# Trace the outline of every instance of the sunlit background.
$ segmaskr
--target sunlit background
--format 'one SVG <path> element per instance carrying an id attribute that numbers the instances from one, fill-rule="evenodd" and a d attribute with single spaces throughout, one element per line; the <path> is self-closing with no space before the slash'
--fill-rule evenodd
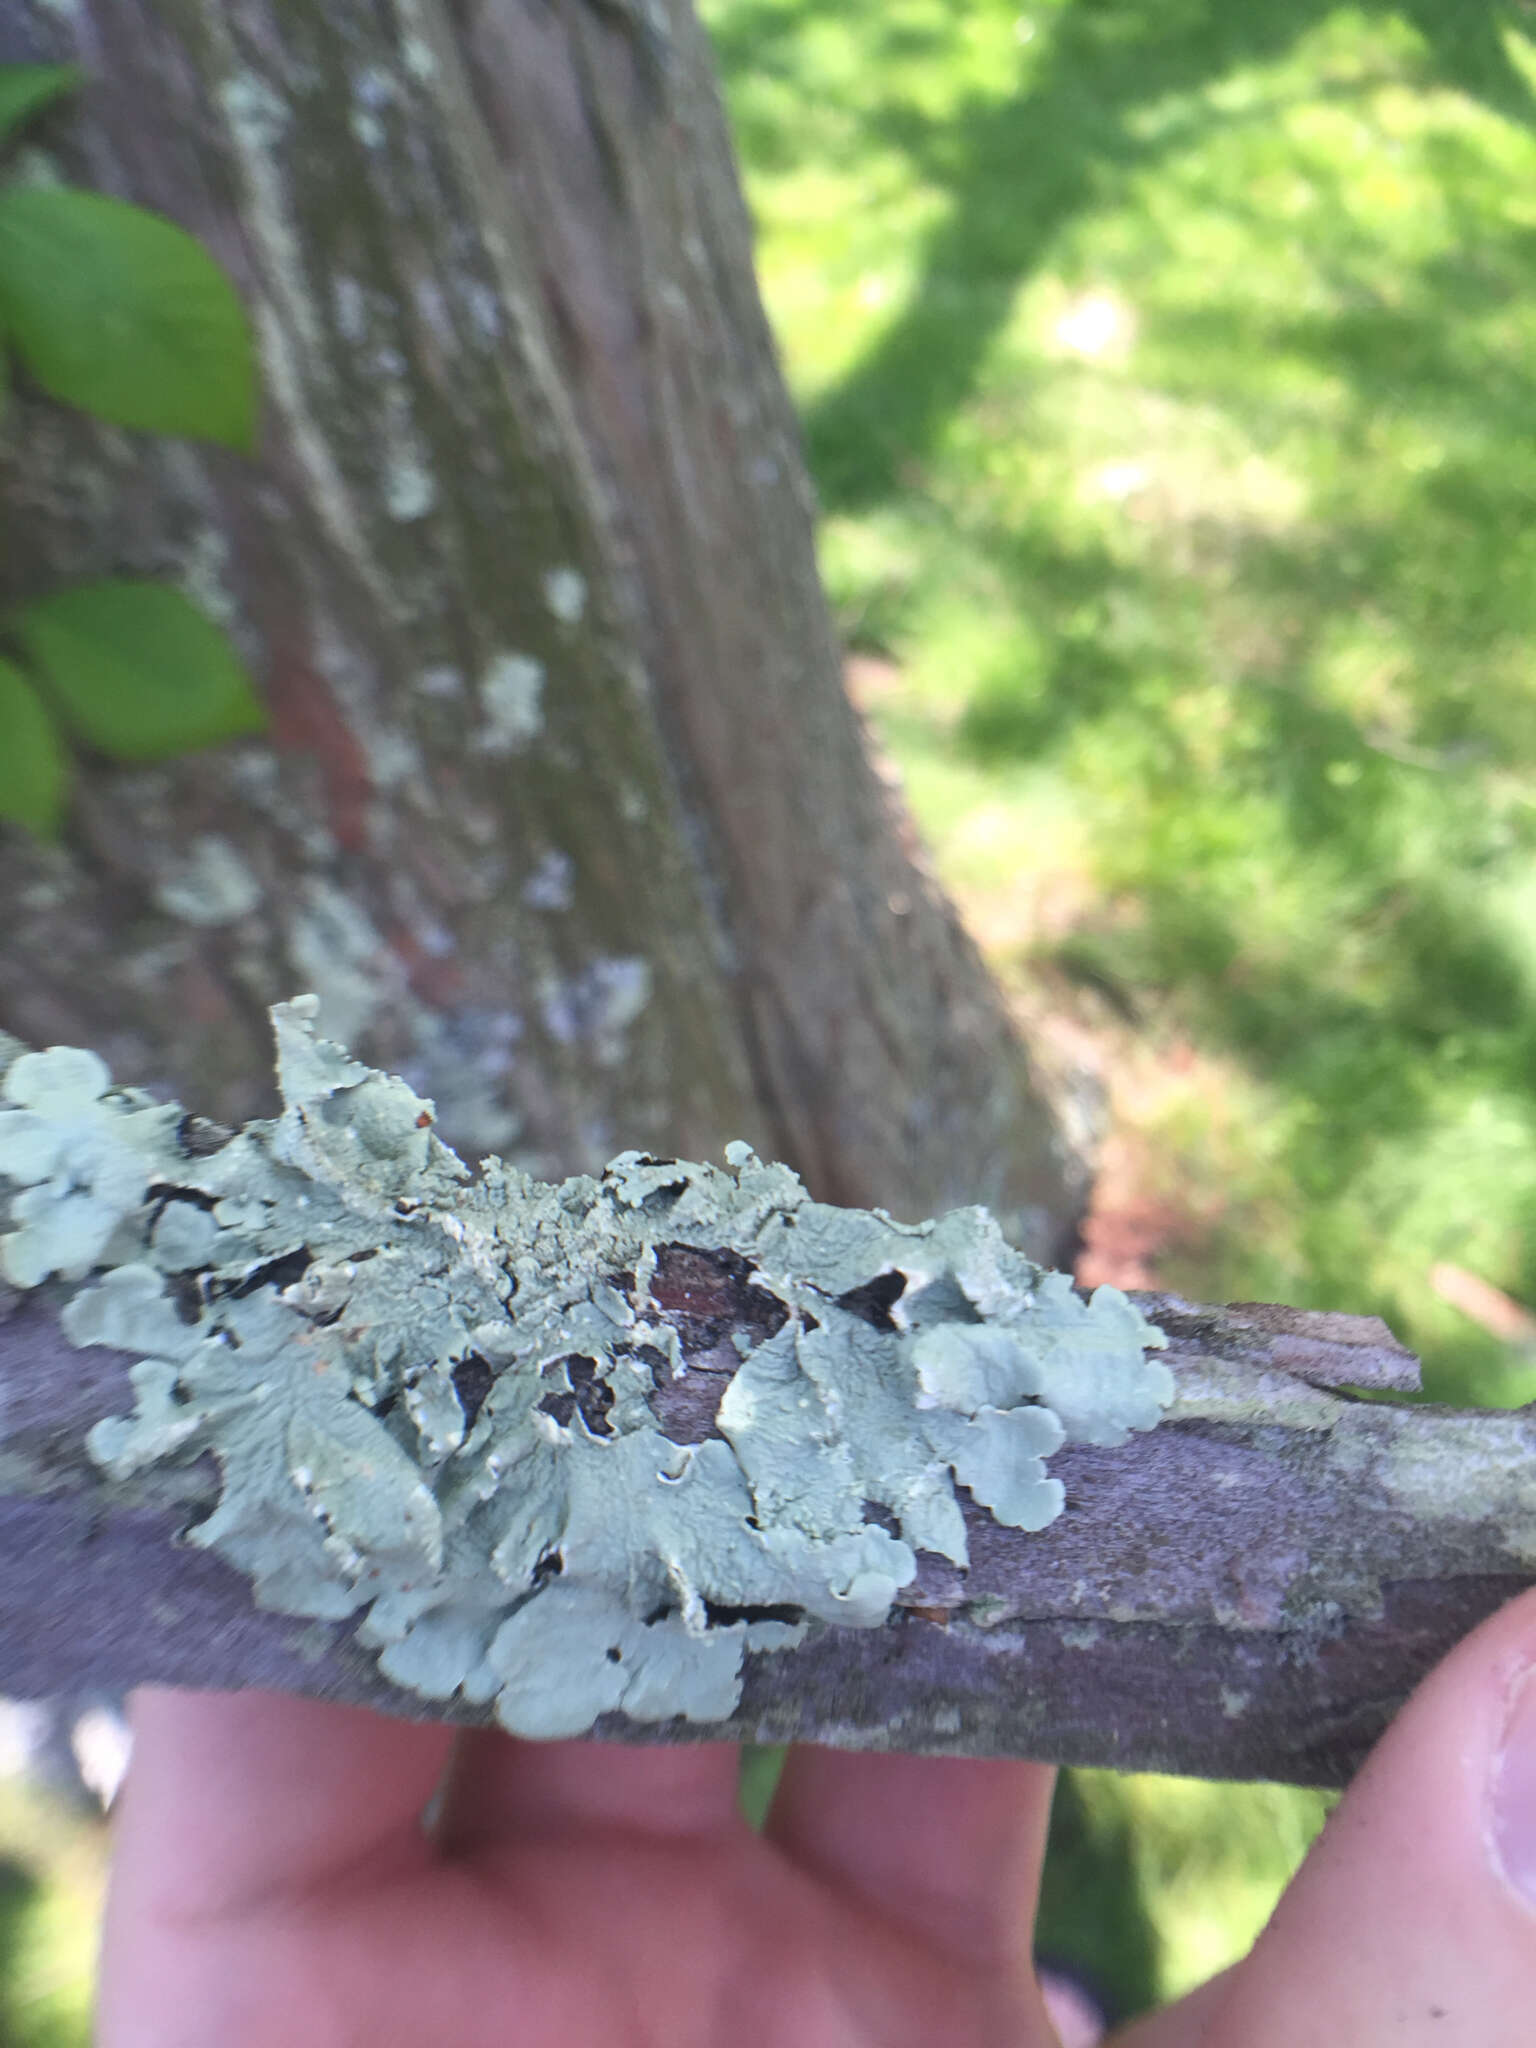
<path id="1" fill-rule="evenodd" d="M 974 930 L 1058 1084 L 1106 1133 L 1082 1277 L 1379 1313 L 1422 1355 L 1437 1398 L 1510 1404 L 1536 1393 L 1536 595 L 1536 7 L 1461 0 L 1354 9 L 1298 0 L 1062 0 L 1022 12 L 1001 0 L 708 0 L 756 222 L 762 281 L 804 422 L 824 514 L 821 558 L 849 654 L 849 684 Z M 1075 1773 L 1060 1798 L 1040 1943 L 1126 2011 L 1185 1988 L 1246 1948 L 1323 1816 L 1317 1795 Z M 0 2044 L 81 2048 L 104 1830 L 13 1772 L 0 1779 Z M 748 1797 L 760 1802 L 772 1760 L 752 1760 Z M 0 1740 L 0 1770 L 38 1731 Z"/>

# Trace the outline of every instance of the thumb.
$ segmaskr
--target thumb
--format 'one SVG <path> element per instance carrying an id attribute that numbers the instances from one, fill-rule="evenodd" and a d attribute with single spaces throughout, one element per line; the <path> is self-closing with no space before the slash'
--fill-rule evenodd
<path id="1" fill-rule="evenodd" d="M 1536 2012 L 1536 1591 L 1515 1600 L 1474 1632 L 1425 1680 L 1378 1745 L 1339 1805 L 1247 1960 L 1185 2002 L 1118 2037 L 1138 2048 L 1338 2048 L 1530 2048 Z"/>

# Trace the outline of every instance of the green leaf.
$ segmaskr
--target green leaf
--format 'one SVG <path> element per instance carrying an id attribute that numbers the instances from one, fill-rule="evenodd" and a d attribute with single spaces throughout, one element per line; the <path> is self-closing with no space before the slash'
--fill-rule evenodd
<path id="1" fill-rule="evenodd" d="M 45 105 L 78 87 L 82 76 L 78 68 L 72 65 L 0 64 L 0 141 Z"/>
<path id="2" fill-rule="evenodd" d="M 234 287 L 197 240 L 158 215 L 103 195 L 65 188 L 17 186 L 0 193 L 0 326 L 37 381 L 50 395 L 121 426 L 214 440 L 248 453 L 253 443 L 256 383 L 249 323 Z"/>
<path id="3" fill-rule="evenodd" d="M 27 678 L 11 663 L 0 657 L 0 818 L 19 823 L 40 836 L 54 837 L 61 821 L 68 780 L 68 764 L 52 720 Z"/>
<path id="4" fill-rule="evenodd" d="M 156 760 L 260 730 L 265 720 L 245 671 L 225 633 L 172 587 L 148 582 L 109 580 L 73 587 L 19 609 L 8 621 L 32 654 L 47 694 L 67 726 L 85 743 L 118 760 L 141 762 Z"/>

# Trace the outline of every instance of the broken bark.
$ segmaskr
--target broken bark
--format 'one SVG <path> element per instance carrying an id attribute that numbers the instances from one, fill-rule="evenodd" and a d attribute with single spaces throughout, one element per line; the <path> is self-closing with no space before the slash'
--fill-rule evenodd
<path id="1" fill-rule="evenodd" d="M 1376 1319 L 1259 1306 L 1201 1307 L 1159 1294 L 1140 1303 L 1168 1334 L 1178 1397 L 1163 1424 L 1116 1450 L 1066 1449 L 1051 1464 L 1067 1487 L 1067 1512 L 1040 1534 L 1019 1534 L 968 1504 L 969 1572 L 928 1556 L 884 1629 L 821 1631 L 799 1650 L 749 1658 L 742 1708 L 728 1724 L 639 1726 L 608 1715 L 595 1732 L 604 1739 L 797 1741 L 954 1754 L 1009 1754 L 1073 1764 L 1342 1785 L 1420 1676 L 1488 1612 L 1536 1578 L 1536 1413 L 1453 1411 L 1392 1399 L 1417 1385 L 1417 1365 Z M 86 1460 L 82 1436 L 92 1420 L 131 1406 L 125 1354 L 70 1348 L 57 1330 L 57 1295 L 0 1301 L 0 1690 L 29 1695 L 142 1682 L 271 1687 L 421 1717 L 423 1702 L 385 1682 L 344 1625 L 257 1612 L 239 1573 L 176 1538 L 212 1504 L 218 1481 L 205 1464 L 114 1487 Z M 454 1702 L 440 1717 L 472 1722 L 486 1714 Z"/>

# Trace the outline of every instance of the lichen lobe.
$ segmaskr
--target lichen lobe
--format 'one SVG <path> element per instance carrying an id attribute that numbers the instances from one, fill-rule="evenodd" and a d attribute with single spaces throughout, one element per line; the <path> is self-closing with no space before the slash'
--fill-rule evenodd
<path id="1" fill-rule="evenodd" d="M 1008 1245 L 985 1210 L 961 1210 L 920 1226 L 812 1202 L 794 1174 L 734 1144 L 723 1167 L 622 1154 L 600 1175 L 541 1185 L 493 1158 L 474 1177 L 434 1134 L 432 1105 L 317 1034 L 312 997 L 274 1010 L 283 1112 L 210 1148 L 181 1110 L 114 1084 L 96 1056 L 60 1048 L 14 1059 L 0 1087 L 0 1179 L 12 1183 L 0 1277 L 26 1288 L 55 1273 L 81 1284 L 62 1316 L 70 1340 L 135 1352 L 133 1414 L 98 1421 L 87 1448 L 115 1479 L 214 1452 L 223 1478 L 218 1507 L 189 1536 L 248 1572 L 261 1606 L 357 1624 L 387 1678 L 431 1700 L 463 1694 L 524 1736 L 575 1735 L 614 1709 L 636 1719 L 728 1719 L 739 1699 L 743 1653 L 789 1648 L 815 1625 L 881 1626 L 926 1548 L 965 1568 L 968 1552 L 957 1482 L 1003 1523 L 1038 1530 L 1060 1512 L 1063 1492 L 1046 1463 L 1063 1443 L 1114 1444 L 1155 1424 L 1174 1392 L 1157 1332 L 1112 1288 L 1085 1301 Z"/>

